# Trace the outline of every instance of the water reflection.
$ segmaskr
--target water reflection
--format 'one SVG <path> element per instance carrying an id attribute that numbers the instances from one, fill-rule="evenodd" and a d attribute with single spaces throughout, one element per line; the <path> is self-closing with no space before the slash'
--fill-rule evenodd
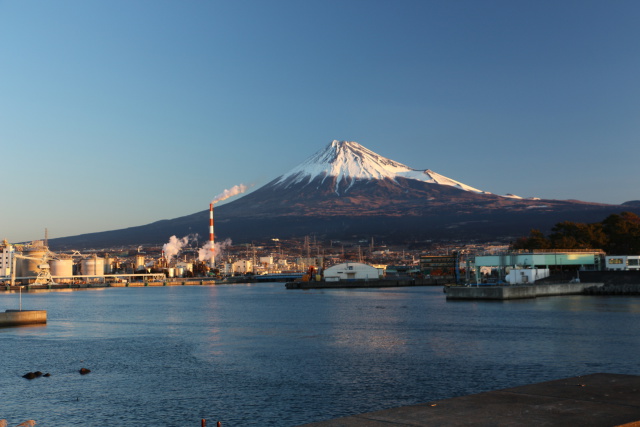
<path id="1" fill-rule="evenodd" d="M 49 323 L 44 327 L 1 330 L 0 352 L 8 354 L 0 374 L 0 387 L 15 393 L 3 402 L 3 417 L 23 417 L 24 401 L 39 401 L 28 416 L 37 420 L 40 425 L 84 425 L 88 413 L 96 424 L 109 425 L 116 413 L 119 425 L 198 425 L 200 418 L 220 419 L 227 425 L 294 425 L 338 416 L 594 372 L 638 373 L 632 355 L 640 351 L 640 342 L 633 327 L 640 301 L 632 298 L 562 297 L 492 304 L 469 302 L 447 303 L 441 288 L 409 288 L 378 290 L 288 292 L 281 283 L 256 285 L 126 288 L 22 295 L 30 308 L 48 310 Z M 27 383 L 20 375 L 33 370 L 50 371 L 53 377 L 45 381 Z M 81 364 L 93 370 L 86 378 L 76 374 Z"/>

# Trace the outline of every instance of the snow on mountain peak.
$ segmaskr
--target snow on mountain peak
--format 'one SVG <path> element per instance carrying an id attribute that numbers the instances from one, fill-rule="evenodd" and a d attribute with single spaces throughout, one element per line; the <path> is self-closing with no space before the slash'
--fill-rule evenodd
<path id="1" fill-rule="evenodd" d="M 415 170 L 401 163 L 385 158 L 355 142 L 333 140 L 327 147 L 313 155 L 299 165 L 277 179 L 273 184 L 287 186 L 304 182 L 309 183 L 318 177 L 322 182 L 329 177 L 335 178 L 335 191 L 338 192 L 338 184 L 345 179 L 351 185 L 357 180 L 378 180 L 389 179 L 395 181 L 399 177 L 435 184 L 451 186 L 462 190 L 480 193 L 484 192 L 429 170 Z"/>
<path id="2" fill-rule="evenodd" d="M 290 180 L 297 183 L 307 179 L 310 181 L 318 177 L 324 179 L 330 177 L 358 179 L 375 179 L 394 178 L 396 173 L 411 170 L 403 164 L 384 158 L 355 142 L 341 141 L 334 140 L 324 149 L 318 152 L 280 178 L 278 182 Z"/>

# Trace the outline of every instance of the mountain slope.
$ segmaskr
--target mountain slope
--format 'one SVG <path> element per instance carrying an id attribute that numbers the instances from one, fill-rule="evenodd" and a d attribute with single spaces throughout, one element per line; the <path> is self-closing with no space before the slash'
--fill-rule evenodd
<path id="1" fill-rule="evenodd" d="M 559 221 L 598 222 L 608 215 L 626 210 L 640 213 L 640 206 L 634 203 L 623 206 L 564 200 L 523 199 L 513 195 L 501 196 L 486 192 L 429 170 L 417 170 L 379 155 L 354 142 L 332 141 L 329 145 L 286 173 L 253 192 L 215 209 L 216 238 L 232 238 L 236 243 L 277 237 L 284 238 L 314 234 L 328 239 L 363 238 L 374 237 L 388 241 L 412 241 L 424 239 L 507 239 L 527 234 L 533 227 L 546 232 Z M 203 211 L 188 216 L 125 229 L 50 240 L 51 245 L 80 248 L 136 244 L 161 244 L 172 235 L 183 236 L 196 233 L 208 237 L 208 210 Z"/>

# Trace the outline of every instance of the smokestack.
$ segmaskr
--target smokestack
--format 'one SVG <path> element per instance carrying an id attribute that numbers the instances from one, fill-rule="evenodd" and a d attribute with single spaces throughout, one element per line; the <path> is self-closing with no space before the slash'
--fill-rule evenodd
<path id="1" fill-rule="evenodd" d="M 210 248 L 211 254 L 210 267 L 213 268 L 215 267 L 215 255 L 214 250 L 215 252 L 214 237 L 214 226 L 213 211 L 213 207 L 214 203 L 212 201 L 210 204 L 209 214 L 209 218 Z"/>

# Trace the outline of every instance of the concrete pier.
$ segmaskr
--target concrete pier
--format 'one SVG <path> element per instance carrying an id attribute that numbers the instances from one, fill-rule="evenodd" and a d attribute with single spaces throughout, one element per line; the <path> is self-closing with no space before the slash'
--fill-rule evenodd
<path id="1" fill-rule="evenodd" d="M 0 313 L 0 327 L 39 324 L 47 324 L 47 310 L 7 310 L 3 313 Z"/>
<path id="2" fill-rule="evenodd" d="M 594 283 L 567 283 L 565 284 L 529 285 L 499 286 L 453 286 L 445 288 L 446 296 L 446 300 L 507 300 L 532 298 L 548 296 L 569 295 L 576 295 L 583 294 L 584 289 L 589 287 L 601 285 Z"/>
<path id="3" fill-rule="evenodd" d="M 374 412 L 307 424 L 306 427 L 419 426 L 578 426 L 607 427 L 617 426 L 636 427 L 640 426 L 640 375 L 600 374 L 588 375 L 483 393 Z"/>

